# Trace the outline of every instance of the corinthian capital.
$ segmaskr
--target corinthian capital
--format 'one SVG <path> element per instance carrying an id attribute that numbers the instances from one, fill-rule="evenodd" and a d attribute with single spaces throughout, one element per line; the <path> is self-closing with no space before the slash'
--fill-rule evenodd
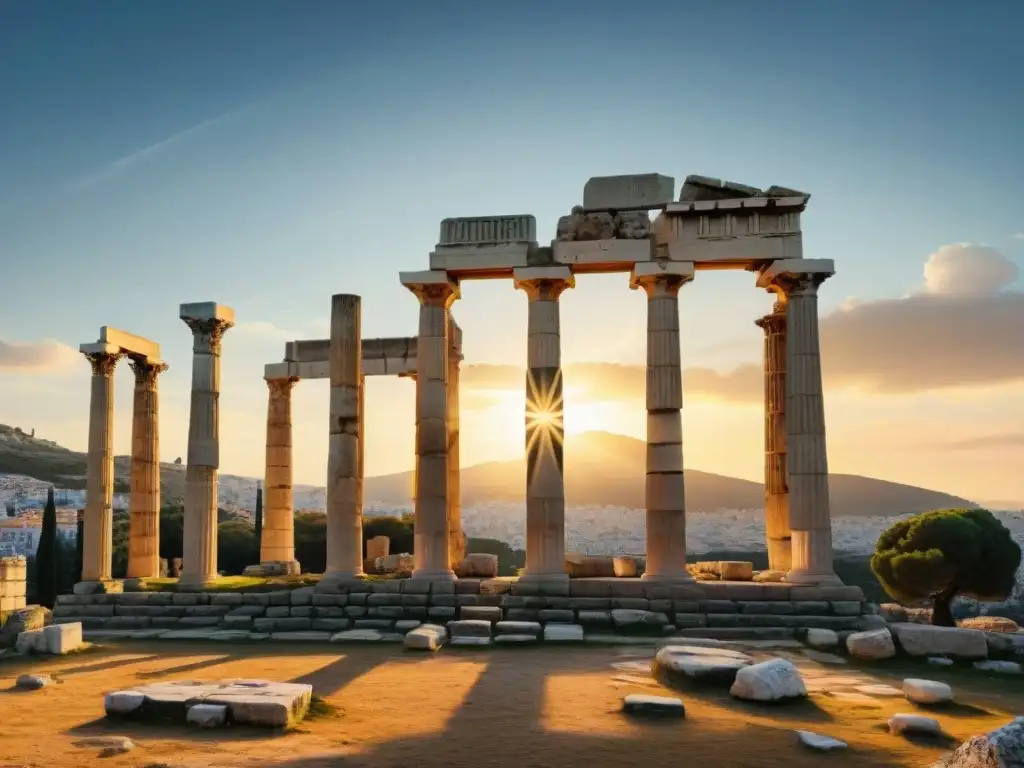
<path id="1" fill-rule="evenodd" d="M 787 259 L 773 262 L 760 272 L 757 283 L 758 286 L 778 295 L 781 302 L 792 298 L 817 295 L 817 289 L 825 280 L 834 274 L 834 262 L 828 259 Z"/>
<path id="2" fill-rule="evenodd" d="M 115 370 L 117 362 L 123 357 L 123 353 L 119 352 L 82 352 L 89 362 L 94 376 L 111 376 Z"/>
<path id="3" fill-rule="evenodd" d="M 136 386 L 151 389 L 156 387 L 158 376 L 170 368 L 166 362 L 142 357 L 134 356 L 129 358 L 129 363 L 134 373 Z"/>
<path id="4" fill-rule="evenodd" d="M 179 318 L 188 325 L 194 335 L 194 352 L 218 355 L 220 351 L 221 340 L 225 331 L 234 326 L 235 313 L 232 308 L 212 302 L 201 302 L 180 305 Z"/>
<path id="5" fill-rule="evenodd" d="M 400 280 L 403 285 L 416 295 L 422 305 L 439 306 L 448 309 L 460 296 L 459 283 L 444 270 L 432 270 L 417 272 L 400 272 Z"/>

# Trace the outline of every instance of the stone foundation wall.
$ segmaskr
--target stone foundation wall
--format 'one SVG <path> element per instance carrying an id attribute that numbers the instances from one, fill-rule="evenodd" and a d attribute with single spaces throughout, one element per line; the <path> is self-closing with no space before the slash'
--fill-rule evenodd
<path id="1" fill-rule="evenodd" d="M 80 622 L 85 630 L 236 630 L 257 633 L 300 632 L 338 632 L 350 629 L 406 631 L 422 622 L 440 624 L 459 619 L 581 624 L 588 633 L 686 634 L 712 636 L 790 636 L 804 628 L 827 628 L 839 631 L 872 628 L 881 621 L 858 587 L 811 588 L 774 584 L 713 583 L 689 585 L 661 585 L 634 579 L 582 579 L 556 584 L 521 583 L 504 579 L 463 579 L 456 582 L 422 582 L 410 580 L 359 581 L 270 592 L 201 592 L 197 593 L 137 592 L 60 596 L 54 612 L 55 623 Z"/>
<path id="2" fill-rule="evenodd" d="M 26 607 L 27 573 L 27 559 L 23 556 L 14 556 L 12 557 L 0 557 L 0 624 L 8 612 Z"/>

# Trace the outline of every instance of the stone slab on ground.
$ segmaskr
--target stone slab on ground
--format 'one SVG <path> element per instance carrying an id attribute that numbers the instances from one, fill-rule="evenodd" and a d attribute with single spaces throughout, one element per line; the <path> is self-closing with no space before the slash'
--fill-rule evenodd
<path id="1" fill-rule="evenodd" d="M 989 652 L 984 631 L 910 623 L 895 623 L 890 625 L 891 630 L 898 640 L 903 651 L 910 656 L 927 656 L 942 655 L 954 658 L 971 659 L 985 659 Z"/>
<path id="2" fill-rule="evenodd" d="M 443 626 L 424 624 L 408 632 L 404 637 L 404 644 L 406 648 L 414 650 L 425 650 L 436 651 L 447 641 L 447 631 Z"/>
<path id="3" fill-rule="evenodd" d="M 896 654 L 895 646 L 892 635 L 889 629 L 876 629 L 863 632 L 857 632 L 848 636 L 846 642 L 848 652 L 854 657 L 864 660 L 879 660 L 891 658 Z"/>
<path id="4" fill-rule="evenodd" d="M 973 667 L 980 671 L 993 672 L 1003 674 L 1019 675 L 1024 674 L 1024 667 L 1019 663 L 1011 661 L 999 660 L 974 661 Z"/>
<path id="5" fill-rule="evenodd" d="M 230 680 L 210 682 L 178 681 L 154 683 L 128 690 L 110 693 L 104 698 L 107 716 L 150 721 L 171 719 L 180 722 L 189 722 L 189 709 L 196 705 L 217 705 L 225 707 L 225 720 L 232 723 L 277 728 L 289 727 L 302 720 L 308 711 L 312 696 L 312 685 L 255 680 Z"/>
<path id="6" fill-rule="evenodd" d="M 667 646 L 658 652 L 652 665 L 652 671 L 657 679 L 675 687 L 697 685 L 729 687 L 734 683 L 738 671 L 751 663 L 750 658 L 737 652 L 727 652 L 719 654 L 709 653 L 707 648 L 699 648 L 697 653 L 691 653 L 692 648 L 684 646 Z"/>
<path id="7" fill-rule="evenodd" d="M 449 633 L 453 640 L 457 638 L 466 637 L 485 638 L 490 639 L 491 635 L 492 624 L 490 621 L 478 619 L 465 619 L 463 620 L 452 621 L 447 624 Z"/>
<path id="8" fill-rule="evenodd" d="M 354 629 L 340 632 L 335 634 L 330 637 L 330 642 L 335 643 L 345 643 L 349 642 L 358 643 L 372 642 L 370 643 L 385 642 L 403 642 L 405 636 L 400 633 L 384 632 L 378 629 Z"/>
<path id="9" fill-rule="evenodd" d="M 542 626 L 539 622 L 519 621 L 499 621 L 494 624 L 494 632 L 496 636 L 505 635 L 531 635 L 535 638 L 541 634 L 542 630 Z"/>
<path id="10" fill-rule="evenodd" d="M 819 751 L 833 751 L 846 749 L 848 746 L 846 742 L 827 736 L 803 730 L 797 730 L 796 733 L 801 744 L 811 749 Z"/>
<path id="11" fill-rule="evenodd" d="M 623 698 L 623 712 L 632 715 L 685 718 L 685 708 L 682 700 L 677 698 L 637 694 L 629 694 Z"/>

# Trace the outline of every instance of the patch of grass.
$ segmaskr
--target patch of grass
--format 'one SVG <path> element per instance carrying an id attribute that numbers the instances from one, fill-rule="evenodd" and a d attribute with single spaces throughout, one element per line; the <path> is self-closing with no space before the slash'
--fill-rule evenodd
<path id="1" fill-rule="evenodd" d="M 318 718 L 333 718 L 340 717 L 341 713 L 339 709 L 322 698 L 314 695 L 311 699 L 310 705 L 305 718 L 306 721 Z"/>
<path id="2" fill-rule="evenodd" d="M 321 574 L 304 574 L 296 576 L 260 577 L 240 576 L 223 576 L 215 583 L 202 588 L 201 592 L 263 592 L 293 589 L 316 585 L 321 578 Z M 178 578 L 155 578 L 140 581 L 137 591 L 178 592 Z"/>

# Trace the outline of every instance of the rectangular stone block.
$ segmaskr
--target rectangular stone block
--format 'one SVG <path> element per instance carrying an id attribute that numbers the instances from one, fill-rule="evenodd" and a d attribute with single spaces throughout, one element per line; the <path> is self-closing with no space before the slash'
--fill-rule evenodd
<path id="1" fill-rule="evenodd" d="M 457 609 L 453 606 L 430 606 L 427 610 L 427 615 L 431 618 L 441 620 L 450 619 L 454 618 Z"/>
<path id="2" fill-rule="evenodd" d="M 236 314 L 232 308 L 212 302 L 196 302 L 194 303 L 184 303 L 179 306 L 179 319 L 218 320 L 234 323 Z"/>
<path id="3" fill-rule="evenodd" d="M 830 613 L 830 604 L 826 601 L 793 601 L 794 613 L 800 615 L 825 615 Z"/>
<path id="4" fill-rule="evenodd" d="M 627 598 L 617 597 L 611 599 L 611 607 L 617 609 L 650 610 L 650 600 L 643 598 Z"/>
<path id="5" fill-rule="evenodd" d="M 534 609 L 523 609 L 511 608 L 504 611 L 504 619 L 511 621 L 538 621 L 538 610 Z"/>
<path id="6" fill-rule="evenodd" d="M 395 623 L 393 619 L 371 618 L 356 619 L 352 622 L 355 629 L 369 629 L 388 630 L 392 629 Z"/>
<path id="7" fill-rule="evenodd" d="M 253 618 L 249 616 L 224 616 L 218 626 L 224 629 L 245 630 L 251 629 L 253 625 Z"/>
<path id="8" fill-rule="evenodd" d="M 589 178 L 584 187 L 583 205 L 584 211 L 606 211 L 611 210 L 624 211 L 663 208 L 674 201 L 674 178 L 657 174 L 631 174 L 625 175 Z"/>
<path id="9" fill-rule="evenodd" d="M 365 606 L 349 605 L 344 608 L 346 616 L 356 618 L 365 616 L 368 610 Z"/>
<path id="10" fill-rule="evenodd" d="M 79 649 L 83 643 L 82 633 L 83 629 L 81 623 L 69 623 L 65 624 L 47 626 L 42 631 L 42 645 L 45 652 L 52 655 L 63 655 Z"/>
<path id="11" fill-rule="evenodd" d="M 366 605 L 370 607 L 377 606 L 396 606 L 402 604 L 403 596 L 397 593 L 390 594 L 386 593 L 373 593 L 367 596 Z"/>
<path id="12" fill-rule="evenodd" d="M 385 606 L 372 606 L 367 609 L 367 615 L 371 618 L 394 619 L 402 618 L 405 614 L 406 609 L 399 605 L 389 605 Z"/>
<path id="13" fill-rule="evenodd" d="M 277 605 L 266 608 L 265 615 L 268 618 L 285 618 L 290 616 L 290 606 L 284 605 Z"/>
<path id="14" fill-rule="evenodd" d="M 510 243 L 536 243 L 536 218 L 527 214 L 480 217 L 447 218 L 441 222 L 438 247 L 485 245 L 492 245 Z"/>
<path id="15" fill-rule="evenodd" d="M 737 605 L 733 601 L 725 600 L 705 600 L 700 602 L 700 609 L 702 613 L 713 614 L 733 614 L 737 613 Z"/>
<path id="16" fill-rule="evenodd" d="M 701 614 L 683 613 L 678 613 L 674 615 L 673 624 L 679 629 L 687 629 L 707 626 L 708 621 L 707 617 Z"/>
<path id="17" fill-rule="evenodd" d="M 831 601 L 832 612 L 838 616 L 859 616 L 862 612 L 863 604 L 859 601 Z"/>
<path id="18" fill-rule="evenodd" d="M 147 358 L 151 361 L 160 361 L 160 348 L 159 344 L 148 339 L 108 326 L 102 326 L 100 332 L 100 342 L 118 347 L 123 351 L 132 355 Z"/>
<path id="19" fill-rule="evenodd" d="M 178 625 L 183 628 L 208 627 L 213 627 L 218 625 L 222 617 L 216 616 L 186 616 L 181 618 L 177 619 Z"/>
<path id="20" fill-rule="evenodd" d="M 784 601 L 739 601 L 737 604 L 740 612 L 746 614 L 792 614 L 796 613 L 795 607 L 792 602 Z"/>
<path id="21" fill-rule="evenodd" d="M 493 622 L 501 621 L 504 617 L 500 607 L 488 606 L 465 606 L 461 608 L 460 617 L 463 620 L 481 620 Z"/>
<path id="22" fill-rule="evenodd" d="M 553 260 L 555 264 L 568 266 L 578 273 L 632 270 L 637 263 L 650 262 L 654 256 L 654 245 L 652 240 L 646 239 L 631 240 L 605 239 L 588 241 L 557 241 L 552 245 Z"/>
<path id="23" fill-rule="evenodd" d="M 314 608 L 308 605 L 304 606 L 292 606 L 290 609 L 290 617 L 311 618 L 314 614 Z"/>
<path id="24" fill-rule="evenodd" d="M 311 629 L 312 621 L 310 618 L 291 617 L 287 618 L 281 618 L 273 619 L 273 631 L 302 631 Z"/>
<path id="25" fill-rule="evenodd" d="M 810 587 L 791 586 L 790 591 L 791 600 L 834 601 L 864 601 L 863 589 L 857 586 Z"/>
<path id="26" fill-rule="evenodd" d="M 350 626 L 350 620 L 343 618 L 316 618 L 312 620 L 312 629 L 316 631 L 340 631 L 347 630 Z"/>

